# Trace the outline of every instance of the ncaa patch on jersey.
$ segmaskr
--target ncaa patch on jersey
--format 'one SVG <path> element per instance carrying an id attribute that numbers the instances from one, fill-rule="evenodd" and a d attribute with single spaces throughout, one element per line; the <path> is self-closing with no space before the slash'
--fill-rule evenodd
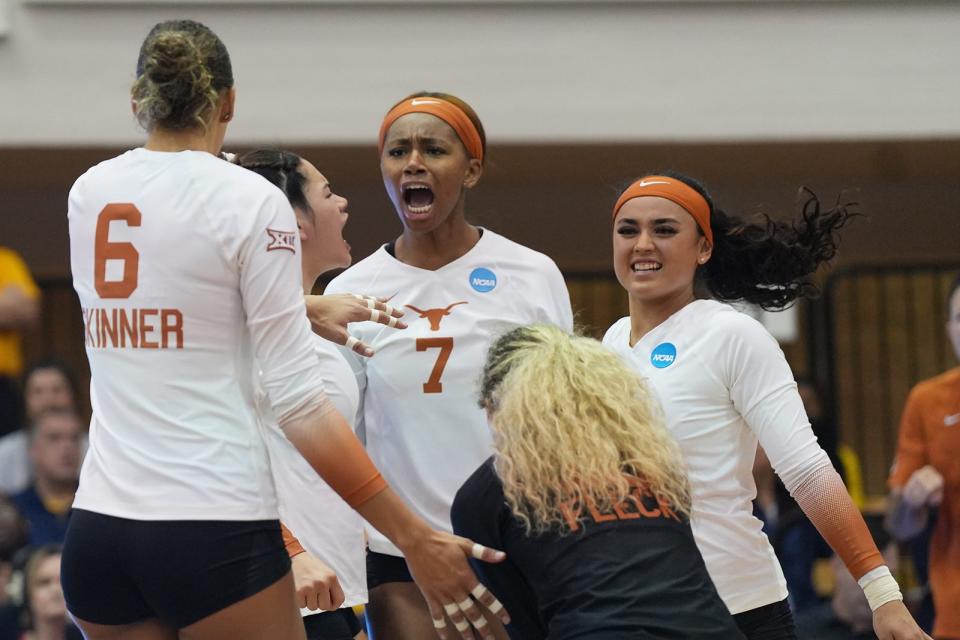
<path id="1" fill-rule="evenodd" d="M 476 292 L 485 293 L 492 291 L 497 285 L 497 278 L 494 272 L 486 268 L 480 267 L 473 270 L 469 276 L 469 284 Z"/>
<path id="2" fill-rule="evenodd" d="M 651 363 L 654 367 L 662 369 L 668 367 L 674 363 L 676 359 L 677 351 L 675 345 L 667 341 L 656 346 L 651 354 Z"/>

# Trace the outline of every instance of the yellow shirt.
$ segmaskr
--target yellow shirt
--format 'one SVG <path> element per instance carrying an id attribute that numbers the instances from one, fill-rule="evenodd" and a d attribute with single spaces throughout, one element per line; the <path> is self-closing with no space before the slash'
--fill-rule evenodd
<path id="1" fill-rule="evenodd" d="M 0 292 L 9 287 L 16 287 L 25 295 L 31 298 L 37 298 L 40 292 L 24 262 L 17 253 L 4 247 L 0 247 Z M 22 359 L 20 347 L 20 337 L 18 332 L 14 330 L 0 330 L 0 376 L 13 377 L 19 376 L 22 370 Z"/>

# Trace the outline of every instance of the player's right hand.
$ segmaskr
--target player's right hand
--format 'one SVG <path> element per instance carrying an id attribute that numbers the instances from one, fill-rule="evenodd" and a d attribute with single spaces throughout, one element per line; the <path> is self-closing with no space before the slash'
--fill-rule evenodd
<path id="1" fill-rule="evenodd" d="M 922 507 L 928 505 L 936 506 L 942 502 L 944 487 L 944 481 L 942 476 L 932 465 L 926 465 L 913 473 L 904 487 L 902 496 L 904 501 L 912 507 Z"/>
<path id="2" fill-rule="evenodd" d="M 329 295 L 306 295 L 305 300 L 308 316 L 314 333 L 334 343 L 344 345 L 363 356 L 370 357 L 374 352 L 372 348 L 348 333 L 347 324 L 354 322 L 374 321 L 398 329 L 406 329 L 407 324 L 399 320 L 405 313 L 387 304 L 385 299 L 355 294 L 333 294 Z"/>
<path id="3" fill-rule="evenodd" d="M 471 556 L 486 562 L 502 562 L 506 557 L 505 553 L 473 543 L 470 539 L 435 530 L 426 538 L 403 549 L 408 566 L 428 605 L 437 633 L 441 640 L 470 639 L 480 638 L 493 640 L 494 636 L 480 608 L 486 608 L 505 624 L 509 623 L 509 615 L 495 596 L 480 583 L 470 567 L 467 559 Z"/>
<path id="4" fill-rule="evenodd" d="M 345 598 L 344 593 L 335 572 L 326 564 L 308 552 L 296 554 L 291 560 L 296 594 L 297 607 L 312 610 L 332 611 L 339 608 L 343 603 Z"/>

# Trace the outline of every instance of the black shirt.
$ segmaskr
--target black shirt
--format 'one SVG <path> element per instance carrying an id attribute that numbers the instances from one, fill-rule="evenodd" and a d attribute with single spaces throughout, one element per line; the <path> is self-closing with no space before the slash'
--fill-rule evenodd
<path id="1" fill-rule="evenodd" d="M 508 559 L 499 565 L 472 561 L 479 578 L 497 596 L 512 617 L 508 630 L 512 639 L 535 640 L 539 639 L 644 640 L 661 639 L 734 640 L 743 638 L 710 579 L 687 520 L 676 516 L 667 505 L 660 504 L 651 496 L 642 496 L 639 503 L 628 501 L 605 513 L 589 508 L 567 514 L 567 526 L 543 534 L 527 535 L 521 522 L 511 512 L 490 458 L 474 472 L 457 493 L 452 509 L 453 531 L 485 545 L 505 551 Z"/>

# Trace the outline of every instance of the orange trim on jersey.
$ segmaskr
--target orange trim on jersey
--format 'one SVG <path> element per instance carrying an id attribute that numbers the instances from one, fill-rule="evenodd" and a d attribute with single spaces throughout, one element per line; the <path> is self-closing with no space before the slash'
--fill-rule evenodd
<path id="1" fill-rule="evenodd" d="M 710 224 L 710 206 L 704 197 L 693 188 L 681 181 L 671 177 L 654 175 L 644 177 L 636 181 L 628 187 L 618 199 L 613 210 L 613 218 L 615 219 L 621 207 L 628 201 L 635 198 L 653 196 L 665 198 L 679 205 L 692 216 L 712 246 L 713 236 Z"/>
<path id="2" fill-rule="evenodd" d="M 285 548 L 290 558 L 305 552 L 306 551 L 300 542 L 288 528 L 281 522 L 281 532 Z"/>
<path id="3" fill-rule="evenodd" d="M 451 126 L 465 147 L 470 156 L 477 159 L 482 163 L 484 159 L 483 145 L 481 137 L 476 127 L 467 114 L 454 104 L 438 98 L 425 96 L 411 98 L 403 101 L 391 109 L 383 120 L 379 134 L 379 151 L 382 156 L 387 133 L 391 125 L 402 116 L 414 113 L 425 113 L 435 116 Z"/>
<path id="4" fill-rule="evenodd" d="M 791 492 L 797 503 L 823 537 L 842 560 L 853 577 L 858 579 L 870 571 L 884 564 L 884 560 L 874 541 L 862 516 L 850 497 L 842 480 L 834 468 L 828 463 L 815 471 Z"/>

